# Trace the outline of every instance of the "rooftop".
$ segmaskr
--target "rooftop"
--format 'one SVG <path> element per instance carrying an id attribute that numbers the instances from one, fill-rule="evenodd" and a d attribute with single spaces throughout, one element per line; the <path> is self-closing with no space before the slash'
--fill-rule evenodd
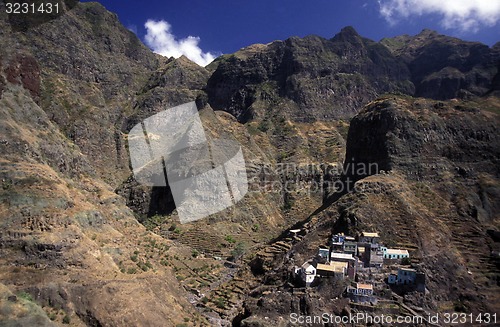
<path id="1" fill-rule="evenodd" d="M 364 237 L 379 237 L 379 236 L 377 232 L 363 232 L 360 234 Z"/>
<path id="2" fill-rule="evenodd" d="M 341 253 L 332 252 L 330 256 L 333 262 L 333 259 L 343 259 L 354 260 L 354 259 L 352 255 L 353 254 Z"/>
<path id="3" fill-rule="evenodd" d="M 346 270 L 348 267 L 348 263 L 346 262 L 331 262 L 328 264 L 322 264 L 318 263 L 317 268 L 317 270 L 320 270 L 334 272 L 339 272 L 343 273 L 345 268 Z"/>
<path id="4" fill-rule="evenodd" d="M 310 267 L 315 267 L 310 264 L 312 263 L 306 262 L 305 262 L 302 266 L 303 269 L 308 269 Z"/>
<path id="5" fill-rule="evenodd" d="M 398 255 L 402 255 L 404 254 L 409 255 L 409 252 L 407 250 L 399 249 L 387 249 L 385 252 L 385 253 L 390 254 Z"/>
<path id="6" fill-rule="evenodd" d="M 373 289 L 373 285 L 371 284 L 360 283 L 356 283 L 356 287 L 359 289 Z"/>

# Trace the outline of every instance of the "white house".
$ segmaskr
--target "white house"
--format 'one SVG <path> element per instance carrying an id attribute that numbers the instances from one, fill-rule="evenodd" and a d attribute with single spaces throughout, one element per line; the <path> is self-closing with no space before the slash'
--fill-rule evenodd
<path id="1" fill-rule="evenodd" d="M 355 287 L 350 286 L 347 288 L 347 292 L 356 295 L 360 295 L 369 296 L 373 295 L 373 286 L 372 284 L 362 283 L 354 283 Z"/>
<path id="2" fill-rule="evenodd" d="M 307 286 L 311 284 L 314 280 L 316 276 L 316 267 L 314 267 L 311 263 L 307 262 L 302 265 L 302 266 L 300 270 L 300 275 L 303 281 L 305 282 Z"/>
<path id="3" fill-rule="evenodd" d="M 365 283 L 355 283 L 354 286 L 347 287 L 347 294 L 351 301 L 358 303 L 368 303 L 376 304 L 377 300 L 373 293 L 373 285 Z"/>
<path id="4" fill-rule="evenodd" d="M 391 273 L 388 278 L 388 284 L 405 285 L 414 284 L 416 280 L 417 276 L 417 272 L 415 269 L 409 268 L 400 268 L 402 267 L 398 268 L 397 275 L 395 272 L 391 272 Z"/>
<path id="5" fill-rule="evenodd" d="M 398 259 L 409 258 L 409 253 L 407 250 L 399 249 L 390 249 L 386 247 L 381 247 L 380 249 L 382 250 L 384 259 Z"/>

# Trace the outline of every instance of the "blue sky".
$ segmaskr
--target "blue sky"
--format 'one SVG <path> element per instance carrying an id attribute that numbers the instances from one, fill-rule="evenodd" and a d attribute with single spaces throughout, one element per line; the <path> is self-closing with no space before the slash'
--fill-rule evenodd
<path id="1" fill-rule="evenodd" d="M 291 0 L 255 0 L 251 1 L 231 0 L 203 0 L 181 1 L 150 0 L 146 1 L 131 0 L 123 1 L 101 0 L 100 2 L 109 10 L 118 14 L 120 20 L 127 27 L 135 31 L 138 36 L 157 52 L 176 56 L 183 51 L 188 53 L 199 51 L 194 55 L 203 65 L 215 55 L 234 52 L 243 47 L 256 43 L 267 43 L 278 39 L 282 40 L 292 36 L 303 36 L 314 34 L 330 39 L 344 26 L 352 26 L 363 36 L 376 40 L 386 37 L 404 34 L 416 35 L 424 28 L 434 29 L 441 33 L 458 37 L 466 40 L 479 41 L 491 46 L 500 40 L 500 0 Z M 145 29 L 145 23 L 150 20 L 149 29 Z M 169 24 L 158 25 L 159 20 Z M 186 40 L 188 36 L 198 37 Z"/>

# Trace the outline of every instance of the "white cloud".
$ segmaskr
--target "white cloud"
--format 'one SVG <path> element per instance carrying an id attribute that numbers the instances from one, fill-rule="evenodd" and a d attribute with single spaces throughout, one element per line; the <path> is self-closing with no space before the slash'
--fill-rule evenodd
<path id="1" fill-rule="evenodd" d="M 400 20 L 409 18 L 411 16 L 421 16 L 425 14 L 436 14 L 442 17 L 440 24 L 447 29 L 457 29 L 463 32 L 477 32 L 483 26 L 493 26 L 500 21 L 500 0 L 378 0 L 382 16 L 391 24 L 397 24 Z"/>
<path id="2" fill-rule="evenodd" d="M 200 39 L 199 37 L 188 36 L 187 38 L 177 40 L 171 31 L 171 25 L 167 22 L 163 20 L 157 21 L 153 20 L 149 20 L 144 24 L 147 31 L 145 38 L 146 43 L 154 52 L 164 56 L 177 58 L 184 55 L 201 66 L 206 66 L 215 59 L 215 55 L 209 52 L 203 52 L 201 48 L 198 46 Z"/>

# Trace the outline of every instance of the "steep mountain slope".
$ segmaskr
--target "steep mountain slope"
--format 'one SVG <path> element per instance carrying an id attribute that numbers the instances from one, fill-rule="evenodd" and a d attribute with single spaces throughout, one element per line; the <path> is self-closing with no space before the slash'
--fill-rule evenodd
<path id="1" fill-rule="evenodd" d="M 23 32 L 10 31 L 15 27 L 8 24 L 4 13 L 2 19 L 2 44 L 5 44 L 7 53 L 2 56 L 6 60 L 17 53 L 22 58 L 22 54 L 26 52 L 26 57 L 36 61 L 40 77 L 36 90 L 32 90 L 39 105 L 48 113 L 50 120 L 57 124 L 67 138 L 73 141 L 91 161 L 99 176 L 115 187 L 128 173 L 128 157 L 122 132 L 123 119 L 132 113 L 137 91 L 141 88 L 158 65 L 160 60 L 144 46 L 134 34 L 121 25 L 116 15 L 109 12 L 99 4 L 79 4 L 75 8 L 58 18 Z"/>
<path id="2" fill-rule="evenodd" d="M 390 239 L 402 246 L 416 245 L 414 253 L 428 272 L 430 288 L 434 294 L 448 295 L 448 301 L 462 301 L 468 309 L 485 312 L 498 310 L 498 284 L 500 261 L 498 255 L 498 246 L 490 236 L 487 230 L 500 230 L 499 186 L 499 116 L 479 109 L 473 104 L 454 102 L 433 102 L 421 99 L 388 99 L 375 101 L 352 120 L 347 146 L 347 152 L 354 165 L 368 161 L 377 163 L 380 169 L 389 173 L 360 180 L 356 186 L 359 190 L 343 213 L 339 225 L 343 220 L 348 227 L 356 229 L 378 228 L 383 238 Z M 373 150 L 378 145 L 384 145 L 384 149 Z"/>
<path id="3" fill-rule="evenodd" d="M 454 101 L 438 102 L 420 98 L 398 97 L 385 97 L 370 103 L 353 118 L 349 131 L 346 167 L 353 165 L 355 170 L 346 169 L 347 174 L 343 180 L 351 188 L 347 194 L 332 194 L 330 202 L 300 225 L 307 233 L 299 242 L 290 242 L 289 247 L 272 255 L 261 252 L 253 263 L 257 287 L 250 287 L 239 323 L 243 326 L 287 325 L 284 321 L 290 314 L 319 315 L 329 311 L 343 316 L 349 310 L 346 302 L 338 298 L 342 286 L 325 282 L 306 293 L 290 286 L 290 273 L 294 265 L 299 265 L 316 255 L 318 247 L 325 247 L 332 233 L 344 232 L 353 235 L 367 230 L 380 232 L 382 242 L 392 247 L 409 249 L 413 264 L 426 273 L 426 294 L 407 293 L 402 300 L 407 305 L 421 308 L 426 313 L 454 310 L 474 313 L 499 312 L 500 243 L 495 235 L 500 229 L 500 195 L 498 114 L 478 109 L 475 104 Z M 368 174 L 357 174 L 365 164 L 372 167 Z M 387 309 L 379 309 L 379 314 L 385 314 Z"/>
<path id="4" fill-rule="evenodd" d="M 12 30 L 3 11 L 0 18 L 1 65 L 0 122 L 1 138 L 0 188 L 1 262 L 0 276 L 2 287 L 0 320 L 2 325 L 58 325 L 65 320 L 76 326 L 173 325 L 184 323 L 186 319 L 210 325 L 196 311 L 188 301 L 188 293 L 179 285 L 172 267 L 164 260 L 171 255 L 180 256 L 181 248 L 149 232 L 139 224 L 123 199 L 114 193 L 112 187 L 99 177 L 105 177 L 112 186 L 126 170 L 128 176 L 128 156 L 121 140 L 122 115 L 131 108 L 130 99 L 145 81 L 158 60 L 135 36 L 120 25 L 116 17 L 97 4 L 79 4 L 75 9 L 57 19 L 24 31 Z M 102 28 L 97 28 L 91 17 L 101 21 Z M 127 44 L 135 44 L 135 51 L 128 52 Z"/>

